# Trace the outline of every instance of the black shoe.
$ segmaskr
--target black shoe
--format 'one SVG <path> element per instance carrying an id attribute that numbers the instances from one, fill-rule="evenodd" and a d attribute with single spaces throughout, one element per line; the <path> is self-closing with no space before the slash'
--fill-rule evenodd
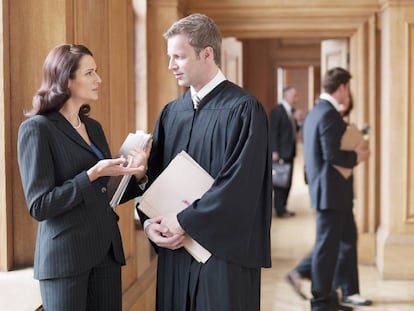
<path id="1" fill-rule="evenodd" d="M 285 212 L 282 214 L 277 214 L 277 217 L 280 218 L 288 218 L 292 217 L 296 215 L 295 212 L 285 211 L 287 212 Z"/>
<path id="2" fill-rule="evenodd" d="M 351 311 L 355 309 L 353 308 L 352 307 L 339 304 L 337 308 L 337 311 Z"/>
<path id="3" fill-rule="evenodd" d="M 362 297 L 358 294 L 354 295 L 353 295 L 345 297 L 342 298 L 342 302 L 347 304 L 351 304 L 357 306 L 369 306 L 373 304 L 372 300 L 366 299 Z"/>
<path id="4" fill-rule="evenodd" d="M 302 279 L 299 273 L 298 272 L 294 270 L 285 275 L 285 277 L 286 281 L 291 285 L 293 289 L 302 299 L 307 300 L 308 298 L 302 291 Z"/>

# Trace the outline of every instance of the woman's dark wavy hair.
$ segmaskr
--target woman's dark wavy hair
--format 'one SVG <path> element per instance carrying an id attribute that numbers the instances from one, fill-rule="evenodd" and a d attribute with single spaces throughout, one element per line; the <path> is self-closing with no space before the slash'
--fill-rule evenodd
<path id="1" fill-rule="evenodd" d="M 353 97 L 351 93 L 349 93 L 349 101 L 348 106 L 345 111 L 344 109 L 342 112 L 342 116 L 345 117 L 349 116 L 353 108 L 354 103 L 353 101 Z"/>
<path id="2" fill-rule="evenodd" d="M 43 78 L 41 86 L 34 96 L 32 103 L 33 107 L 31 111 L 25 113 L 26 116 L 43 115 L 51 112 L 55 112 L 60 110 L 68 99 L 71 97 L 71 93 L 68 87 L 69 79 L 75 79 L 75 73 L 79 66 L 80 59 L 85 55 L 93 56 L 92 52 L 89 49 L 82 45 L 68 44 L 62 44 L 51 50 L 45 60 L 43 67 Z M 90 105 L 84 104 L 81 108 L 82 114 L 88 114 L 90 110 Z"/>

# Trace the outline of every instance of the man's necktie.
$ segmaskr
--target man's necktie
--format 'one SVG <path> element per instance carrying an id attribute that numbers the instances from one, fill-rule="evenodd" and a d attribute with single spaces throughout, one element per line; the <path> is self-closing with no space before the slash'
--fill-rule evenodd
<path id="1" fill-rule="evenodd" d="M 297 133 L 296 121 L 294 117 L 295 109 L 296 108 L 293 108 L 291 109 L 290 120 L 292 124 L 293 131 L 294 137 L 295 142 L 296 140 L 296 131 Z"/>
<path id="2" fill-rule="evenodd" d="M 198 107 L 198 105 L 200 101 L 200 99 L 197 94 L 194 94 L 192 97 L 194 108 L 197 109 Z"/>

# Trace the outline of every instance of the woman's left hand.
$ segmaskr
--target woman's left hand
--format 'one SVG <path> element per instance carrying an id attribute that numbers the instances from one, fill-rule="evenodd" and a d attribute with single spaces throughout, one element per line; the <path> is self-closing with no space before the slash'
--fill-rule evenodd
<path id="1" fill-rule="evenodd" d="M 128 156 L 128 166 L 126 167 L 140 168 L 139 172 L 135 174 L 136 180 L 140 180 L 146 175 L 148 160 L 152 146 L 152 139 L 150 139 L 147 144 L 144 150 L 140 147 L 136 147 L 132 150 Z"/>

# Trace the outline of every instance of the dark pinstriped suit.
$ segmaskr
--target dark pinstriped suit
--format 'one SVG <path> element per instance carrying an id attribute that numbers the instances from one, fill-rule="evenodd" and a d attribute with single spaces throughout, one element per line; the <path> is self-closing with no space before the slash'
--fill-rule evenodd
<path id="1" fill-rule="evenodd" d="M 34 270 L 35 278 L 42 280 L 68 277 L 83 274 L 106 259 L 109 251 L 113 260 L 120 268 L 125 262 L 120 233 L 117 223 L 118 217 L 110 208 L 107 193 L 107 177 L 90 182 L 86 171 L 98 162 L 99 158 L 66 119 L 56 111 L 45 116 L 34 116 L 24 121 L 19 128 L 18 143 L 18 158 L 23 187 L 30 215 L 39 221 L 34 262 Z M 85 116 L 81 116 L 91 141 L 102 153 L 105 159 L 111 157 L 108 145 L 101 126 L 98 122 Z M 138 191 L 138 187 L 130 187 L 127 196 L 132 197 L 137 195 L 132 189 Z"/>

